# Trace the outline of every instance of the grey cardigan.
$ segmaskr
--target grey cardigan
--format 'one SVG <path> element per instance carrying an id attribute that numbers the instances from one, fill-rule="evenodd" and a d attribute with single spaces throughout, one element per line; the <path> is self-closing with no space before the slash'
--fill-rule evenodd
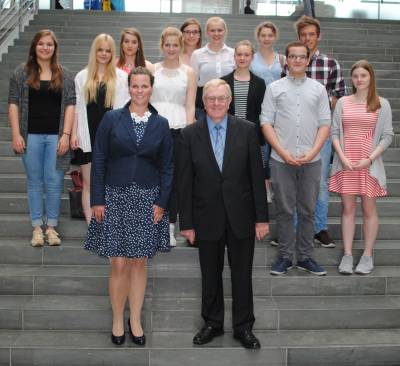
<path id="1" fill-rule="evenodd" d="M 19 124 L 21 136 L 27 141 L 28 129 L 29 94 L 29 87 L 27 83 L 27 75 L 25 71 L 25 65 L 23 64 L 16 68 L 10 77 L 8 103 L 17 105 L 19 109 Z M 64 125 L 64 113 L 67 106 L 76 104 L 75 89 L 73 77 L 67 69 L 63 68 L 63 83 L 61 103 L 61 108 L 59 130 L 59 136 L 62 136 Z M 69 150 L 67 153 L 61 156 L 57 156 L 56 168 L 60 170 L 66 171 L 69 169 L 71 157 Z"/>
<path id="2" fill-rule="evenodd" d="M 381 108 L 378 112 L 378 117 L 373 138 L 373 150 L 379 145 L 385 150 L 390 146 L 393 137 L 392 116 L 391 108 L 389 103 L 385 98 L 380 97 Z M 343 100 L 347 97 L 342 97 L 337 103 L 334 112 L 330 135 L 333 142 L 334 139 L 339 139 L 341 147 L 344 151 L 344 142 L 342 118 L 343 110 Z M 369 169 L 370 175 L 378 180 L 379 184 L 386 189 L 386 176 L 382 156 L 382 155 L 375 159 Z M 335 152 L 330 175 L 333 176 L 339 171 L 343 169 L 342 165 L 337 153 Z"/>

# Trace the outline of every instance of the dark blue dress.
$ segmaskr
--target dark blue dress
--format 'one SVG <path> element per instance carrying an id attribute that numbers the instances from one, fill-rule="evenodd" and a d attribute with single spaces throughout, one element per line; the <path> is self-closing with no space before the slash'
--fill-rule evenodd
<path id="1" fill-rule="evenodd" d="M 143 188 L 134 183 L 125 187 L 105 185 L 105 217 L 103 223 L 98 223 L 93 217 L 90 223 L 85 244 L 85 249 L 92 251 L 102 256 L 106 257 L 151 258 L 159 251 L 166 252 L 170 250 L 169 231 L 169 221 L 168 212 L 165 212 L 160 222 L 156 224 L 153 223 L 153 205 L 159 194 L 160 187 L 147 188 Z M 133 121 L 132 124 L 136 134 L 138 145 L 142 139 L 146 128 L 147 122 L 140 121 L 140 122 Z"/>

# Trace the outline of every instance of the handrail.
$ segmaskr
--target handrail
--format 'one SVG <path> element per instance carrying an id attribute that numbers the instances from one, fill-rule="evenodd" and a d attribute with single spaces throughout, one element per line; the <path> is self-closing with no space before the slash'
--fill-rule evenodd
<path id="1" fill-rule="evenodd" d="M 33 16 L 33 15 L 37 13 L 39 6 L 39 0 L 0 0 L 0 60 L 3 53 L 7 51 L 8 46 L 12 44 L 13 40 L 17 38 L 24 27 Z"/>

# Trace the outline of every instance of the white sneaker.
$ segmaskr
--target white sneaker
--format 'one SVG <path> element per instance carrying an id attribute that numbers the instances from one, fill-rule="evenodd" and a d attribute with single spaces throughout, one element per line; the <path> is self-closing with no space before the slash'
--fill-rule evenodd
<path id="1" fill-rule="evenodd" d="M 339 273 L 343 274 L 350 275 L 353 273 L 353 257 L 348 255 L 344 255 L 341 260 L 340 264 L 338 268 Z"/>
<path id="2" fill-rule="evenodd" d="M 170 246 L 172 247 L 176 247 L 177 243 L 175 235 L 175 224 L 170 223 L 169 227 L 170 231 Z"/>
<path id="3" fill-rule="evenodd" d="M 372 271 L 374 267 L 373 262 L 373 258 L 370 256 L 361 256 L 360 260 L 355 270 L 356 273 L 359 274 L 370 274 Z"/>

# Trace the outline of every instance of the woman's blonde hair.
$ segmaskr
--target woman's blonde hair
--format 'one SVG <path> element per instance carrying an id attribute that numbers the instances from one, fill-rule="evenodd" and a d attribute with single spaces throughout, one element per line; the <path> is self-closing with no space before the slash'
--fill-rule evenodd
<path id="1" fill-rule="evenodd" d="M 242 46 L 246 46 L 250 48 L 252 55 L 254 55 L 255 51 L 253 44 L 248 40 L 244 40 L 237 42 L 234 49 L 235 54 L 237 53 L 237 49 Z"/>
<path id="2" fill-rule="evenodd" d="M 175 27 L 173 27 L 169 26 L 171 27 L 166 27 L 162 32 L 160 38 L 160 42 L 159 46 L 161 51 L 165 42 L 166 37 L 171 36 L 175 36 L 178 38 L 178 42 L 180 46 L 181 50 L 181 52 L 183 51 L 184 43 L 182 32 L 177 28 Z"/>
<path id="3" fill-rule="evenodd" d="M 256 27 L 255 32 L 255 38 L 258 42 L 258 39 L 262 30 L 265 28 L 270 29 L 277 39 L 279 38 L 279 30 L 277 26 L 273 23 L 269 21 L 266 21 L 261 23 Z"/>
<path id="4" fill-rule="evenodd" d="M 214 16 L 215 17 L 210 17 L 207 21 L 205 27 L 206 32 L 207 32 L 210 25 L 210 24 L 215 23 L 219 23 L 223 25 L 225 32 L 225 37 L 227 36 L 228 30 L 227 25 L 224 19 L 220 17 Z"/>
<path id="5" fill-rule="evenodd" d="M 97 102 L 97 88 L 100 81 L 98 77 L 98 66 L 96 58 L 97 52 L 102 42 L 106 42 L 111 51 L 111 57 L 110 61 L 107 65 L 105 71 L 102 81 L 106 86 L 105 107 L 111 108 L 113 106 L 116 88 L 116 68 L 115 64 L 116 54 L 116 49 L 114 40 L 110 35 L 103 33 L 97 36 L 92 43 L 90 51 L 88 64 L 87 67 L 88 74 L 87 79 L 84 85 L 84 93 L 86 102 Z"/>

